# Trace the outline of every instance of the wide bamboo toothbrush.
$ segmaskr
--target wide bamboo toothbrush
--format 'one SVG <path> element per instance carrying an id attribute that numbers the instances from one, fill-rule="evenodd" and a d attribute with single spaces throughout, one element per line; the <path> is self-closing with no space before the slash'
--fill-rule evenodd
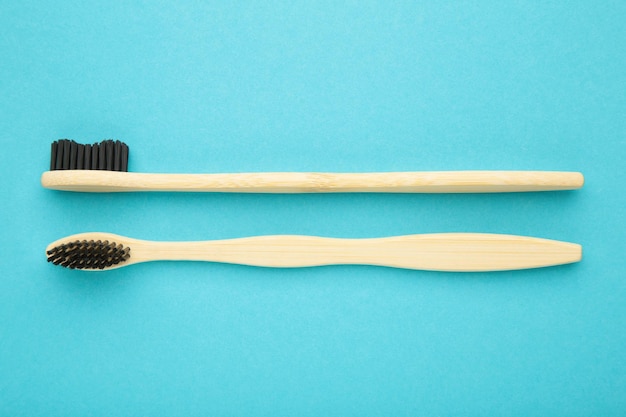
<path id="1" fill-rule="evenodd" d="M 58 190 L 88 192 L 171 191 L 194 192 L 298 193 L 364 192 L 393 193 L 479 193 L 569 190 L 581 188 L 584 182 L 583 174 L 576 172 L 530 171 L 460 171 L 412 172 L 340 173 L 296 172 L 189 174 L 127 173 L 129 148 L 124 142 L 108 140 L 91 145 L 82 145 L 70 140 L 60 140 L 52 143 L 50 171 L 44 172 L 40 180 L 44 187 Z"/>
<path id="2" fill-rule="evenodd" d="M 203 261 L 229 263 L 268 267 L 303 267 L 340 264 L 363 264 L 412 269 L 465 272 L 511 270 L 542 267 L 577 262 L 582 258 L 582 248 L 579 244 L 522 236 L 490 234 L 454 233 L 429 234 L 360 239 L 349 239 L 288 235 L 262 236 L 210 241 L 184 242 L 158 242 L 135 239 L 108 233 L 94 232 L 68 236 L 52 243 L 46 248 L 47 261 L 72 269 L 103 271 L 148 261 L 169 260 Z"/>

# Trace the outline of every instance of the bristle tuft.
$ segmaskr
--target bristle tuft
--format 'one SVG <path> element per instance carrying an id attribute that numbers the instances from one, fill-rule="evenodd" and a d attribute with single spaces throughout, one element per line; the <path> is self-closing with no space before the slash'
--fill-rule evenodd
<path id="1" fill-rule="evenodd" d="M 50 170 L 98 170 L 121 171 L 126 172 L 128 169 L 128 146 L 124 143 L 118 140 L 114 141 L 109 139 L 98 143 L 83 145 L 68 139 L 61 139 L 52 143 L 51 148 Z"/>
<path id="2" fill-rule="evenodd" d="M 114 148 L 114 143 L 112 140 L 108 140 L 106 144 L 106 170 L 112 171 L 114 166 L 114 154 L 113 156 Z"/>
<path id="3" fill-rule="evenodd" d="M 69 169 L 70 152 L 71 144 L 72 141 L 67 140 L 63 142 L 63 154 L 62 169 L 65 170 Z"/>
<path id="4" fill-rule="evenodd" d="M 129 147 L 123 142 L 121 142 L 121 156 L 120 167 L 120 171 L 126 172 L 129 170 L 128 169 Z"/>
<path id="5" fill-rule="evenodd" d="M 119 140 L 115 141 L 114 150 L 113 155 L 114 153 L 113 170 L 116 171 L 120 171 L 121 153 L 121 143 Z"/>
<path id="6" fill-rule="evenodd" d="M 56 165 L 56 160 L 58 149 L 58 142 L 56 141 L 52 143 L 51 148 L 51 158 L 50 169 L 51 171 L 55 169 Z"/>
<path id="7" fill-rule="evenodd" d="M 98 143 L 94 143 L 92 146 L 91 154 L 92 154 L 91 164 L 91 168 L 90 169 L 94 170 L 98 169 L 98 163 L 99 147 Z"/>
<path id="8" fill-rule="evenodd" d="M 105 241 L 84 240 L 80 241 L 76 240 L 71 242 L 65 243 L 55 247 L 47 251 L 47 260 L 55 265 L 59 265 L 71 269 L 103 269 L 117 265 L 126 261 L 130 258 L 130 247 L 125 247 L 121 244 Z"/>
<path id="9" fill-rule="evenodd" d="M 84 145 L 84 164 L 82 169 L 87 169 L 85 170 L 91 169 L 91 144 L 88 144 Z"/>
<path id="10" fill-rule="evenodd" d="M 100 170 L 105 170 L 106 164 L 106 141 L 102 141 L 99 146 L 98 165 L 97 169 Z"/>

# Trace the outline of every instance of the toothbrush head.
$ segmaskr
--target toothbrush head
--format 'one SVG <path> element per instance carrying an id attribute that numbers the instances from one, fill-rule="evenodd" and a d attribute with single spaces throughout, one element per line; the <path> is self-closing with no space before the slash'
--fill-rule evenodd
<path id="1" fill-rule="evenodd" d="M 103 170 L 128 172 L 128 162 L 129 148 L 125 143 L 118 140 L 107 140 L 97 143 L 84 145 L 68 139 L 61 139 L 52 143 L 51 148 L 51 154 L 50 171 L 57 170 Z"/>
<path id="2" fill-rule="evenodd" d="M 48 262 L 68 268 L 73 269 L 100 270 L 107 268 L 107 269 L 126 262 L 130 257 L 130 247 L 107 240 L 72 240 L 49 248 L 46 252 Z"/>

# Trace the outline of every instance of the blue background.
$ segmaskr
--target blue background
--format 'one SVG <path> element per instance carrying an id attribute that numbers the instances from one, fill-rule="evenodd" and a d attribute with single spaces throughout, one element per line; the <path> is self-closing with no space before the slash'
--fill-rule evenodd
<path id="1" fill-rule="evenodd" d="M 624 252 L 626 117 L 626 2 L 507 2 L 277 2 L 123 1 L 89 2 L 4 1 L 0 7 L 1 169 L 0 416 L 387 415 L 617 416 L 626 414 L 626 263 Z M 190 262 L 144 264 L 96 275 L 67 270 L 45 263 L 44 246 L 62 236 L 85 231 L 106 231 L 155 240 L 202 240 L 266 234 L 305 234 L 354 238 L 453 231 L 508 233 L 577 242 L 584 246 L 584 260 L 578 264 L 528 271 L 468 274 L 425 272 L 362 266 L 337 266 L 285 270 Z M 87 194 L 54 192 L 40 187 L 40 174 L 48 168 L 50 143 L 61 137 L 86 143 L 114 137 L 131 145 L 130 170 L 138 172 L 359 171 L 494 169 L 573 170 L 586 174 L 585 188 L 572 192 L 484 195 L 371 195 Z"/>

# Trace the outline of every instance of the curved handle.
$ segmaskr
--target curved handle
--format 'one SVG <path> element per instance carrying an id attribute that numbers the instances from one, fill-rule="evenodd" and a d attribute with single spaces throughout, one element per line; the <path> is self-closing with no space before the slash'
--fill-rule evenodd
<path id="1" fill-rule="evenodd" d="M 538 238 L 508 235 L 460 233 L 443 233 L 367 239 L 345 239 L 287 235 L 253 237 L 203 242 L 161 242 L 133 241 L 131 261 L 136 262 L 155 260 L 188 260 L 209 261 L 271 267 L 300 267 L 339 264 L 364 264 L 414 269 L 448 271 L 491 271 L 533 268 L 578 262 L 582 255 L 581 245 Z"/>
<path id="2" fill-rule="evenodd" d="M 221 192 L 278 193 L 378 192 L 383 193 L 476 193 L 501 192 L 545 191 L 578 189 L 584 184 L 583 174 L 576 172 L 527 171 L 463 171 L 417 172 L 349 173 L 299 173 L 291 172 L 257 173 L 207 174 L 158 174 L 89 170 L 60 170 L 44 172 L 40 181 L 44 187 L 58 190 L 90 192 L 155 191 Z"/>

